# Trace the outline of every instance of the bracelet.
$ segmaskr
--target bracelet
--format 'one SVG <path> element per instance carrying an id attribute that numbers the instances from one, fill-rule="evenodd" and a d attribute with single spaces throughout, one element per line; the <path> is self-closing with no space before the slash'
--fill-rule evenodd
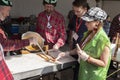
<path id="1" fill-rule="evenodd" d="M 88 63 L 90 61 L 88 60 L 92 57 L 89 56 L 87 60 Z"/>

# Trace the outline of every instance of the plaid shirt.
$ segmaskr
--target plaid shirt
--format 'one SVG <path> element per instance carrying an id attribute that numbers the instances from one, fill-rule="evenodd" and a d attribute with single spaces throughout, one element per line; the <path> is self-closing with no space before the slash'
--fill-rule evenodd
<path id="1" fill-rule="evenodd" d="M 13 80 L 13 77 L 7 66 L 5 62 L 4 58 L 3 54 L 4 55 L 3 49 L 1 43 L 0 46 L 0 80 Z"/>
<path id="2" fill-rule="evenodd" d="M 47 44 L 51 47 L 50 48 L 54 47 L 52 46 L 56 44 L 59 48 L 60 47 L 63 46 L 65 42 L 66 36 L 65 27 L 65 23 L 64 18 L 61 14 L 56 11 L 53 12 L 50 17 L 50 21 L 49 22 L 52 27 L 50 28 L 47 27 L 48 19 L 45 11 L 41 12 L 38 16 L 37 25 L 36 32 L 38 32 L 45 40 L 45 44 Z"/>
<path id="3" fill-rule="evenodd" d="M 20 49 L 25 46 L 29 45 L 29 41 L 27 40 L 8 40 L 5 35 L 4 32 L 1 28 L 0 26 L 0 42 L 4 49 L 4 51 L 11 51 Z M 0 80 L 14 80 L 12 75 L 7 66 L 4 59 L 3 58 L 2 52 L 0 48 Z"/>
<path id="4" fill-rule="evenodd" d="M 7 66 L 4 59 L 3 59 L 1 60 L 0 61 L 0 80 L 14 80 L 12 75 Z M 0 55 L 1 58 L 2 55 Z M 1 50 L 0 53 L 1 54 Z"/>
<path id="5" fill-rule="evenodd" d="M 3 47 L 4 51 L 10 51 L 17 50 L 21 49 L 21 48 L 26 46 L 29 45 L 29 40 L 8 40 L 4 33 L 4 32 L 0 26 L 0 42 Z"/>

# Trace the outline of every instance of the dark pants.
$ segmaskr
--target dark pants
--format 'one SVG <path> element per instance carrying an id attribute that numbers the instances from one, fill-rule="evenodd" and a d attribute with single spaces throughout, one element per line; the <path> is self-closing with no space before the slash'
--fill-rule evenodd
<path id="1" fill-rule="evenodd" d="M 74 75 L 73 80 L 78 80 L 79 68 L 79 63 L 77 62 L 78 63 L 74 66 L 73 71 L 74 69 Z M 72 57 L 76 59 L 77 60 L 78 59 L 78 55 L 73 55 Z"/>

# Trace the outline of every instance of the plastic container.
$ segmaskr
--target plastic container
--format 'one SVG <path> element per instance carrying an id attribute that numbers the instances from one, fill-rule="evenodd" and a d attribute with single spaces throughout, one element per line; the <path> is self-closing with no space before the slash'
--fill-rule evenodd
<path id="1" fill-rule="evenodd" d="M 19 33 L 19 24 L 12 24 L 11 29 L 11 33 L 14 34 Z"/>

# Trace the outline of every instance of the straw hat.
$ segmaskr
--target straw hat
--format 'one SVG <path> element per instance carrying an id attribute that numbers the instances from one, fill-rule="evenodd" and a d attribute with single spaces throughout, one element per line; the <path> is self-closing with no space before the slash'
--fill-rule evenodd
<path id="1" fill-rule="evenodd" d="M 23 34 L 22 35 L 22 39 L 23 39 L 36 38 L 38 42 L 38 43 L 41 47 L 42 49 L 44 46 L 44 39 L 40 36 L 41 35 L 35 32 L 29 31 Z M 33 45 L 28 45 L 30 46 L 26 46 L 25 48 L 30 51 L 38 51 L 41 50 L 37 47 L 39 46 Z"/>

